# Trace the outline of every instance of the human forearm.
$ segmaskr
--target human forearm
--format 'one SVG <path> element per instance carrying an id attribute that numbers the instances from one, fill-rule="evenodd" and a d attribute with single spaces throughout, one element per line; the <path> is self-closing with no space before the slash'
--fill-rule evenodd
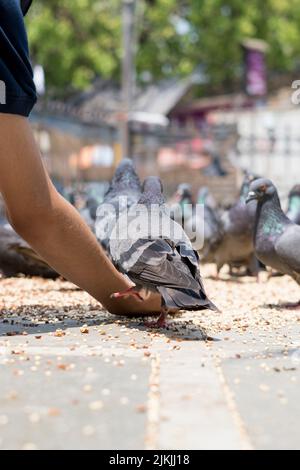
<path id="1" fill-rule="evenodd" d="M 113 292 L 125 290 L 129 287 L 129 283 L 113 266 L 99 245 L 96 239 L 75 209 L 58 194 L 49 179 L 42 163 L 38 148 L 35 143 L 30 126 L 26 119 L 16 116 L 0 114 L 0 189 L 3 195 L 10 219 L 16 230 L 50 265 L 66 278 L 88 292 L 113 313 L 140 313 L 160 310 L 160 296 L 151 296 L 142 303 L 133 298 L 123 299 L 111 299 L 110 296 Z"/>

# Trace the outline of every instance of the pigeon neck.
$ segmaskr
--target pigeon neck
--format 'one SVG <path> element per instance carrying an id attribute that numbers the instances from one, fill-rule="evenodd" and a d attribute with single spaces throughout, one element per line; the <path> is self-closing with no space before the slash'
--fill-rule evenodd
<path id="1" fill-rule="evenodd" d="M 182 207 L 188 204 L 192 204 L 191 198 L 187 197 L 185 197 L 181 199 L 179 205 L 180 203 L 181 208 Z"/>
<path id="2" fill-rule="evenodd" d="M 163 195 L 160 193 L 154 193 L 150 191 L 144 191 L 139 201 L 139 204 L 145 205 L 149 206 L 153 204 L 154 205 L 163 205 L 165 202 Z"/>
<path id="3" fill-rule="evenodd" d="M 276 237 L 276 235 L 280 235 L 284 230 L 284 227 L 289 221 L 283 212 L 281 206 L 279 198 L 277 193 L 272 196 L 272 197 L 258 203 L 257 210 L 256 224 L 255 229 L 255 234 L 263 237 L 272 238 Z"/>

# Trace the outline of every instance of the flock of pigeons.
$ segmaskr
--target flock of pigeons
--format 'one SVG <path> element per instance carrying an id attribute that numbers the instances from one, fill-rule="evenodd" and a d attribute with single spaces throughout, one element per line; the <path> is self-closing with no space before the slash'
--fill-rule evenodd
<path id="1" fill-rule="evenodd" d="M 172 219 L 163 194 L 163 189 L 161 181 L 158 177 L 147 177 L 142 186 L 131 160 L 124 159 L 117 169 L 103 203 L 98 207 L 95 228 L 96 234 L 115 266 L 135 284 L 135 288 L 122 292 L 113 294 L 114 298 L 129 295 L 140 295 L 138 291 L 142 288 L 160 293 L 162 298 L 161 313 L 156 325 L 164 326 L 167 313 L 171 311 L 186 310 L 217 309 L 211 301 L 207 298 L 200 275 L 198 254 L 193 248 L 189 239 L 177 222 Z"/>
<path id="2" fill-rule="evenodd" d="M 199 269 L 199 263 L 216 263 L 217 277 L 223 265 L 228 265 L 232 274 L 237 270 L 244 269 L 247 275 L 258 275 L 260 270 L 269 267 L 279 273 L 288 274 L 300 285 L 300 217 L 300 185 L 294 186 L 289 195 L 289 206 L 286 215 L 282 209 L 277 191 L 270 180 L 246 173 L 236 203 L 226 210 L 220 210 L 206 187 L 198 192 L 197 202 L 193 200 L 191 188 L 186 184 L 181 184 L 167 205 L 159 177 L 147 177 L 142 185 L 131 160 L 124 159 L 117 168 L 103 201 L 96 211 L 94 206 L 88 215 L 90 224 L 101 244 L 116 267 L 134 283 L 136 287 L 112 295 L 116 298 L 131 295 L 138 296 L 142 301 L 141 289 L 159 292 L 162 298 L 161 313 L 157 325 L 163 326 L 167 312 L 182 310 L 217 309 L 206 295 Z M 0 219 L 0 269 L 4 276 L 13 276 L 19 273 L 54 278 L 58 276 L 14 231 L 4 218 Z M 189 236 L 193 232 L 199 227 L 203 241 L 202 247 L 195 247 Z M 197 221 L 199 214 L 196 209 L 197 204 L 203 205 L 202 219 Z M 149 233 L 149 213 L 153 222 Z M 128 225 L 135 230 L 128 230 Z"/>

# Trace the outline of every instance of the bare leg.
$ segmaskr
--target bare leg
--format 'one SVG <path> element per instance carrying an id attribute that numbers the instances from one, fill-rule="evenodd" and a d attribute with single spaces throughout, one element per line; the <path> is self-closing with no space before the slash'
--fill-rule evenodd
<path id="1" fill-rule="evenodd" d="M 120 314 L 133 314 L 155 312 L 161 312 L 161 299 L 159 295 L 153 294 L 146 296 L 143 303 L 133 297 L 116 299 L 111 299 L 111 293 L 119 291 L 123 291 L 131 287 L 129 282 L 115 269 L 104 253 L 99 244 L 76 210 L 59 195 L 53 186 L 43 166 L 39 151 L 35 143 L 32 132 L 27 119 L 19 116 L 0 114 L 0 190 L 4 198 L 9 219 L 15 229 L 51 266 L 66 278 L 88 292 L 113 313 Z"/>

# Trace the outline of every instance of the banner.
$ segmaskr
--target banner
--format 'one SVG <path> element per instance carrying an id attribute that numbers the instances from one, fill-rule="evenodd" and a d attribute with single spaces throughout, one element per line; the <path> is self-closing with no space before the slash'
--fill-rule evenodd
<path id="1" fill-rule="evenodd" d="M 267 75 L 266 60 L 265 56 L 266 46 L 262 46 L 257 40 L 257 46 L 255 46 L 255 41 L 251 42 L 250 41 L 243 44 L 244 52 L 244 59 L 245 81 L 245 89 L 246 93 L 250 96 L 259 97 L 264 97 L 267 93 Z"/>

